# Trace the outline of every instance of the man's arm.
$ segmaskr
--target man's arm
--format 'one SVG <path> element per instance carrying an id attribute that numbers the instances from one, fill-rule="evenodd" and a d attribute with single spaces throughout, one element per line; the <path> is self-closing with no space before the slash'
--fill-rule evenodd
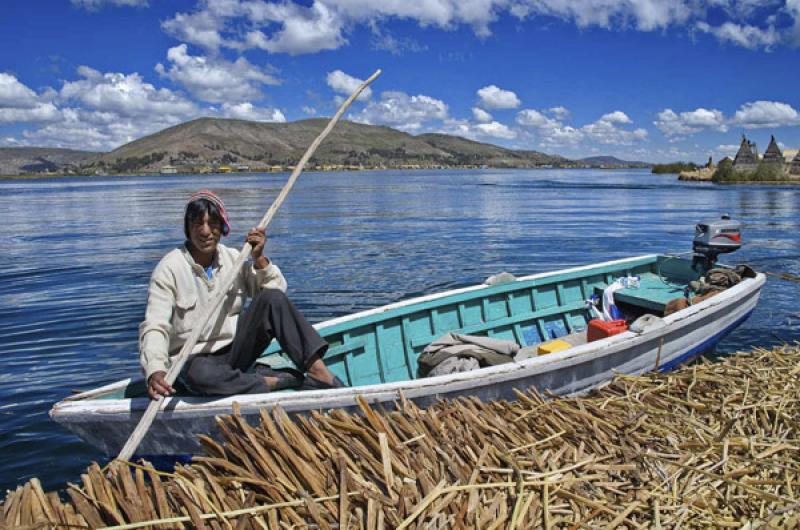
<path id="1" fill-rule="evenodd" d="M 174 393 L 174 389 L 166 382 L 166 375 L 169 365 L 169 339 L 172 327 L 171 322 L 172 314 L 175 303 L 175 293 L 166 280 L 161 267 L 157 267 L 150 280 L 145 318 L 139 329 L 139 340 L 140 362 L 146 378 L 149 395 L 153 400 Z"/>

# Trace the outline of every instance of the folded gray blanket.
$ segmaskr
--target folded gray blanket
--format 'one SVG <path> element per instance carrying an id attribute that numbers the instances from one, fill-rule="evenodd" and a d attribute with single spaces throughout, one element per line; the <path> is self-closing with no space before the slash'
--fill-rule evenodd
<path id="1" fill-rule="evenodd" d="M 419 369 L 419 376 L 426 377 L 466 371 L 481 367 L 490 366 L 512 362 L 515 355 L 521 347 L 513 341 L 454 333 L 449 333 L 437 339 L 426 347 L 418 359 Z M 477 367 L 475 362 L 456 362 L 451 359 L 472 359 L 477 362 Z"/>

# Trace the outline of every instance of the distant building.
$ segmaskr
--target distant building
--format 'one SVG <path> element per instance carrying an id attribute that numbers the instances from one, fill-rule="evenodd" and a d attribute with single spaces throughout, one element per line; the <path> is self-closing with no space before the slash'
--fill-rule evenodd
<path id="1" fill-rule="evenodd" d="M 775 139 L 774 135 L 771 135 L 771 139 L 768 147 L 764 154 L 762 161 L 765 164 L 769 164 L 779 166 L 782 170 L 784 163 L 784 157 Z"/>
<path id="2" fill-rule="evenodd" d="M 791 174 L 800 175 L 800 151 L 797 152 L 799 153 L 797 153 L 792 161 L 790 171 Z"/>
<path id="3" fill-rule="evenodd" d="M 759 160 L 758 156 L 757 147 L 755 143 L 748 141 L 743 133 L 740 147 L 734 159 L 733 164 L 734 168 L 741 170 L 752 171 L 756 169 Z"/>
<path id="4" fill-rule="evenodd" d="M 234 164 L 231 164 L 232 169 L 236 171 L 242 172 L 246 172 L 250 171 L 250 166 L 246 164 L 238 163 Z"/>
<path id="5" fill-rule="evenodd" d="M 230 173 L 232 172 L 232 168 L 231 167 L 226 165 L 222 165 L 217 168 L 218 173 Z"/>
<path id="6" fill-rule="evenodd" d="M 169 165 L 167 165 L 161 167 L 160 172 L 162 174 L 176 174 L 177 172 L 177 167 Z"/>

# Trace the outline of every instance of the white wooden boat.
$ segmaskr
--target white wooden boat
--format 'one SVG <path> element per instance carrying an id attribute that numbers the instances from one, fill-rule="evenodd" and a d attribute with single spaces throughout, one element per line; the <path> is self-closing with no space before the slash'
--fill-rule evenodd
<path id="1" fill-rule="evenodd" d="M 690 260 L 662 255 L 648 255 L 524 277 L 494 286 L 478 285 L 412 299 L 320 323 L 316 327 L 331 345 L 325 360 L 335 374 L 349 384 L 348 388 L 299 392 L 291 391 L 217 398 L 175 396 L 167 399 L 138 451 L 138 456 L 181 458 L 200 449 L 196 434 L 218 435 L 214 416 L 230 413 L 236 401 L 245 417 L 255 422 L 260 408 L 280 406 L 292 414 L 332 408 L 356 409 L 358 396 L 390 408 L 400 394 L 424 406 L 445 397 L 476 396 L 482 400 L 515 399 L 514 389 L 535 388 L 563 395 L 584 392 L 611 379 L 616 372 L 634 374 L 655 370 L 668 370 L 714 348 L 720 339 L 746 320 L 756 306 L 765 275 L 758 273 L 714 297 L 662 318 L 664 325 L 638 334 L 630 331 L 551 354 L 474 371 L 417 379 L 417 356 L 428 343 L 450 331 L 509 339 L 530 348 L 555 336 L 580 333 L 588 324 L 585 300 L 621 276 L 639 275 L 641 287 L 616 292 L 617 303 L 630 320 L 644 314 L 662 315 L 667 300 L 683 296 L 683 287 L 696 276 Z M 51 417 L 109 455 L 115 455 L 128 438 L 148 404 L 142 379 L 128 379 L 66 398 L 51 409 Z M 275 343 L 264 355 L 280 354 Z"/>

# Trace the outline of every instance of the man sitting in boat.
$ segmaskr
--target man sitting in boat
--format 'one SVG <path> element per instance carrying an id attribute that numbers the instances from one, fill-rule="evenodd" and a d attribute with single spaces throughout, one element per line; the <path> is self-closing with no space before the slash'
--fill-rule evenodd
<path id="1" fill-rule="evenodd" d="M 252 246 L 252 263 L 243 266 L 217 316 L 210 319 L 192 351 L 194 355 L 186 363 L 178 379 L 190 392 L 202 395 L 229 395 L 266 392 L 294 387 L 325 388 L 344 386 L 328 369 L 321 359 L 329 346 L 285 296 L 287 283 L 279 268 L 263 254 L 266 240 L 264 230 L 252 228 L 245 238 Z M 145 318 L 139 329 L 140 362 L 146 377 L 149 397 L 156 399 L 175 393 L 166 378 L 171 356 L 179 352 L 215 293 L 214 288 L 235 262 L 239 252 L 220 244 L 221 236 L 229 234 L 230 226 L 223 203 L 218 196 L 205 189 L 191 196 L 185 208 L 184 221 L 185 243 L 162 258 L 151 275 Z M 302 373 L 306 373 L 305 381 L 287 372 L 259 365 L 252 371 L 248 371 L 273 338 L 277 338 L 283 349 Z M 253 298 L 251 304 L 240 318 L 247 297 Z"/>

